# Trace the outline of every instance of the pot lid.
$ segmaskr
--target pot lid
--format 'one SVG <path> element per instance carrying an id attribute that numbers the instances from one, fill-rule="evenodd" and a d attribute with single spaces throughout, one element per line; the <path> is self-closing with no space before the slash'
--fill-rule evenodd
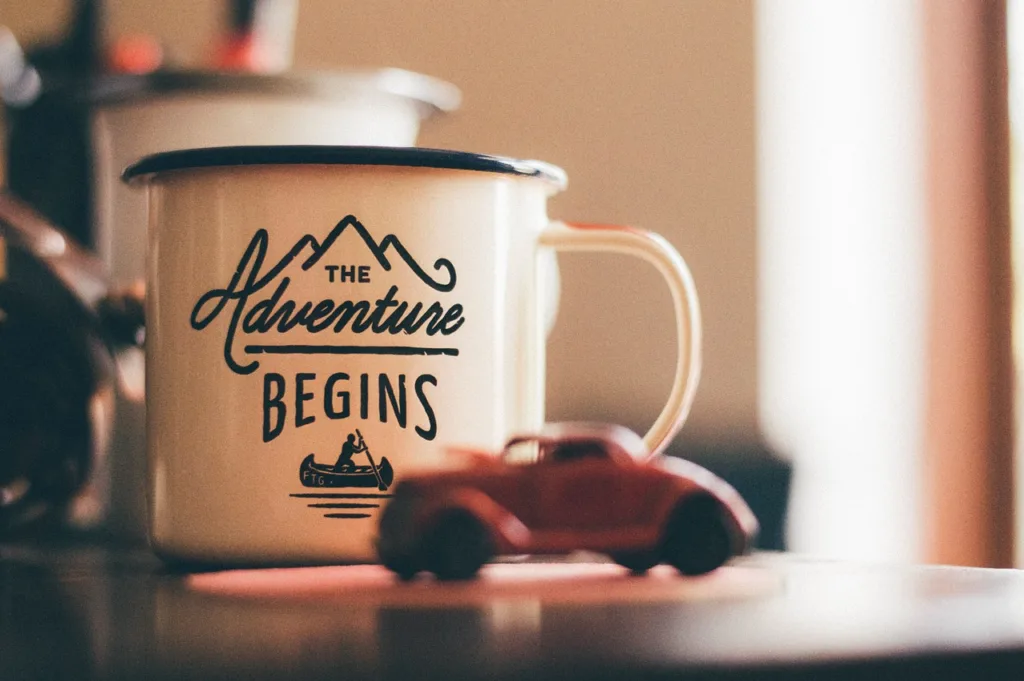
<path id="1" fill-rule="evenodd" d="M 57 91 L 67 88 L 71 97 L 92 105 L 116 104 L 191 92 L 218 93 L 253 93 L 333 99 L 359 92 L 376 92 L 410 100 L 418 104 L 423 118 L 442 112 L 455 111 L 461 103 L 461 94 L 458 88 L 450 83 L 430 76 L 395 68 L 381 68 L 263 74 L 193 70 L 164 70 L 146 74 L 104 74 L 81 81 L 52 86 Z"/>

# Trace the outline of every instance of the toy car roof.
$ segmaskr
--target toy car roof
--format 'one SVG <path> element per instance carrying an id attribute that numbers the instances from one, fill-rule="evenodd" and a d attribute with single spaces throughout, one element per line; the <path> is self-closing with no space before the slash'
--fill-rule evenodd
<path id="1" fill-rule="evenodd" d="M 649 451 L 640 437 L 630 429 L 618 425 L 602 423 L 571 422 L 567 423 L 546 424 L 539 432 L 513 436 L 506 444 L 505 449 L 523 443 L 535 442 L 543 446 L 572 443 L 592 442 L 598 441 L 636 460 L 643 460 L 649 457 Z"/>

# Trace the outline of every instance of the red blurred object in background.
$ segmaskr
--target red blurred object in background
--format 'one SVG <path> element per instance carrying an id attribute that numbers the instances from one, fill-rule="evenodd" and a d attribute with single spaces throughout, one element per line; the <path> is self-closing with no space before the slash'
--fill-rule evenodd
<path id="1" fill-rule="evenodd" d="M 271 61 L 259 40 L 251 32 L 237 35 L 231 36 L 221 45 L 215 57 L 214 64 L 216 68 L 223 70 L 238 71 L 263 72 L 271 70 Z"/>
<path id="2" fill-rule="evenodd" d="M 164 56 L 162 46 L 154 37 L 144 34 L 123 36 L 114 41 L 108 50 L 107 63 L 109 70 L 120 73 L 145 74 L 155 71 L 162 65 Z"/>
<path id="3" fill-rule="evenodd" d="M 265 73 L 282 72 L 291 66 L 297 7 L 296 0 L 232 0 L 230 7 L 229 30 L 214 53 L 214 67 L 221 70 L 242 71 Z"/>

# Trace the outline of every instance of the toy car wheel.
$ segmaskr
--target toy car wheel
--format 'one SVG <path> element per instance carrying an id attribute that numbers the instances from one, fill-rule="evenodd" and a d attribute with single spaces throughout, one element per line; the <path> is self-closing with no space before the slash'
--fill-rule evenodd
<path id="1" fill-rule="evenodd" d="M 641 550 L 639 551 L 622 552 L 612 554 L 611 557 L 617 564 L 630 570 L 632 573 L 640 575 L 645 573 L 660 562 L 660 558 L 657 552 L 653 550 Z"/>
<path id="2" fill-rule="evenodd" d="M 486 527 L 476 518 L 468 512 L 457 511 L 447 513 L 439 519 L 424 546 L 424 559 L 429 570 L 442 580 L 454 580 L 469 579 L 475 576 L 482 565 L 493 556 L 493 548 L 491 539 Z"/>
<path id="3" fill-rule="evenodd" d="M 684 575 L 694 576 L 708 573 L 724 564 L 731 556 L 731 538 L 721 507 L 715 499 L 709 496 L 699 495 L 682 501 L 673 513 L 668 526 L 664 543 L 664 556 L 666 561 Z"/>
<path id="4" fill-rule="evenodd" d="M 416 575 L 418 571 L 410 560 L 393 560 L 384 563 L 384 566 L 392 572 L 402 581 L 411 581 Z"/>

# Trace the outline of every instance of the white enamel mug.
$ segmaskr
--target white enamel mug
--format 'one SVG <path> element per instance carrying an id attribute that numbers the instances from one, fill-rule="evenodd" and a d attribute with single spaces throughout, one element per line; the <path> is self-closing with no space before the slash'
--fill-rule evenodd
<path id="1" fill-rule="evenodd" d="M 153 547 L 165 558 L 182 561 L 262 564 L 371 561 L 378 516 L 394 482 L 407 473 L 444 466 L 447 446 L 499 449 L 511 434 L 538 430 L 544 422 L 545 323 L 543 303 L 551 269 L 538 264 L 549 250 L 623 252 L 649 260 L 663 274 L 671 291 L 678 333 L 676 376 L 667 402 L 644 441 L 654 454 L 661 451 L 682 426 L 697 388 L 700 362 L 700 316 L 693 280 L 681 256 L 660 236 L 634 228 L 553 223 L 546 213 L 547 198 L 565 187 L 564 171 L 546 164 L 450 151 L 373 147 L 238 147 L 170 152 L 147 157 L 125 171 L 126 180 L 148 186 L 150 213 L 147 307 L 147 387 L 150 535 Z"/>

